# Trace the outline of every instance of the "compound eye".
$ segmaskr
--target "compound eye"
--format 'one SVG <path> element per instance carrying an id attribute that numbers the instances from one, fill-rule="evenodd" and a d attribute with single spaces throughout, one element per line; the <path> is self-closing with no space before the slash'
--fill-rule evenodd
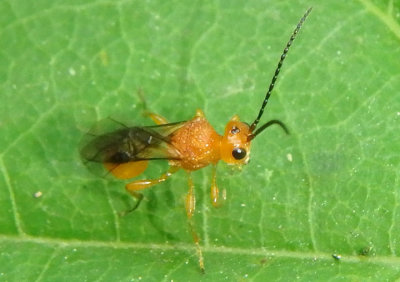
<path id="1" fill-rule="evenodd" d="M 232 156 L 237 160 L 239 160 L 243 159 L 246 155 L 246 150 L 241 148 L 234 148 L 232 152 Z"/>

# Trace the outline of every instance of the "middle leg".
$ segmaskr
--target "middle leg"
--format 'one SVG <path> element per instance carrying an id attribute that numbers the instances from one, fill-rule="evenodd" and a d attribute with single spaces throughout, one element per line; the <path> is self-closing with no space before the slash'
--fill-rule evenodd
<path id="1" fill-rule="evenodd" d="M 212 204 L 214 207 L 218 207 L 221 205 L 221 201 L 219 195 L 219 189 L 217 185 L 216 178 L 216 165 L 213 165 L 212 172 L 212 182 L 210 192 L 210 196 Z M 226 191 L 224 188 L 222 192 L 222 200 L 225 201 L 226 199 Z"/>
<path id="2" fill-rule="evenodd" d="M 197 254 L 199 260 L 199 264 L 201 272 L 203 273 L 205 272 L 203 254 L 202 256 L 202 251 L 199 244 L 200 240 L 198 235 L 197 234 L 192 217 L 194 213 L 195 209 L 195 202 L 196 202 L 195 198 L 193 181 L 190 172 L 188 172 L 188 184 L 189 188 L 188 192 L 186 196 L 185 204 L 188 221 L 193 240 L 196 246 Z"/>

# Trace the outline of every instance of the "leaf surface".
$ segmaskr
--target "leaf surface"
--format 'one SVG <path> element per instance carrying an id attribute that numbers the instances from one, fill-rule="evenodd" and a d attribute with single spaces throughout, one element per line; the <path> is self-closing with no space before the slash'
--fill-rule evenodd
<path id="1" fill-rule="evenodd" d="M 137 211 L 123 218 L 118 215 L 134 203 L 124 189 L 124 182 L 100 178 L 89 173 L 79 159 L 79 144 L 82 137 L 97 121 L 111 116 L 132 125 L 150 125 L 150 121 L 143 116 L 143 101 L 137 93 L 141 91 L 148 110 L 161 114 L 172 122 L 190 119 L 200 107 L 219 133 L 234 113 L 249 123 L 255 118 L 283 48 L 298 21 L 310 4 L 307 0 L 295 4 L 283 1 L 66 1 L 6 1 L 0 4 L 0 211 L 0 281 L 123 281 L 274 280 L 394 280 L 400 278 L 400 133 L 400 62 L 400 7 L 398 1 L 326 1 L 316 4 L 289 53 L 263 118 L 283 120 L 292 133 L 288 137 L 276 126 L 257 136 L 252 145 L 251 162 L 240 172 L 223 165 L 218 168 L 218 185 L 227 192 L 227 201 L 217 210 L 210 203 L 211 168 L 193 172 L 197 199 L 195 221 L 205 258 L 206 275 L 200 274 L 195 249 L 187 223 L 183 201 L 187 188 L 185 172 L 179 172 L 166 182 L 144 192 L 145 199 Z M 164 162 L 153 162 L 142 178 L 155 178 L 168 168 Z"/>

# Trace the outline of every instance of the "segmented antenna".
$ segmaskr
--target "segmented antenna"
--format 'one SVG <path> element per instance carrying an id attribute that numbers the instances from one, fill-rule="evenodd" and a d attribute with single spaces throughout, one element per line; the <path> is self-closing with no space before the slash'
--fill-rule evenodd
<path id="1" fill-rule="evenodd" d="M 268 91 L 262 104 L 261 108 L 257 117 L 251 125 L 250 128 L 250 132 L 253 132 L 259 122 L 262 115 L 270 97 L 280 71 L 287 54 L 292 43 L 296 37 L 297 34 L 302 26 L 302 25 L 311 11 L 313 7 L 310 7 L 303 16 L 300 20 L 292 34 L 289 41 L 287 43 L 285 49 L 284 49 L 279 62 L 275 71 L 275 73 L 271 81 Z"/>

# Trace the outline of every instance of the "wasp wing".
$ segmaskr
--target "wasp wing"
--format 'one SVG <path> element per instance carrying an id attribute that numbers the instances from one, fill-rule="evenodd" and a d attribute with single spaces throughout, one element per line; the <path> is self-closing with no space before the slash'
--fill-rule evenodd
<path id="1" fill-rule="evenodd" d="M 90 141 L 84 144 L 80 152 L 82 158 L 88 161 L 106 163 L 122 164 L 124 163 L 144 160 L 165 159 L 180 159 L 180 153 L 170 142 L 170 135 L 183 126 L 184 122 L 178 122 L 162 125 L 139 127 L 127 127 L 121 124 L 122 128 L 111 132 L 92 137 Z"/>

